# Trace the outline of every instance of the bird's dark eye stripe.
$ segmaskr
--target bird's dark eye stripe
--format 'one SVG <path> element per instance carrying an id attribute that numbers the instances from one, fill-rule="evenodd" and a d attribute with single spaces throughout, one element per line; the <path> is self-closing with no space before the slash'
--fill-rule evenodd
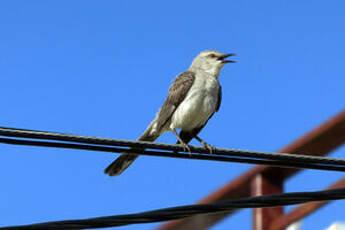
<path id="1" fill-rule="evenodd" d="M 208 57 L 215 58 L 216 56 L 216 55 L 212 53 L 208 55 L 210 56 Z"/>

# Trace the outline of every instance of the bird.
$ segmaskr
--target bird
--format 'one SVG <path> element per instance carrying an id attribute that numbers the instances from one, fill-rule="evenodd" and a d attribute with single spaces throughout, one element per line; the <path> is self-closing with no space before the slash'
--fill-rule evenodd
<path id="1" fill-rule="evenodd" d="M 163 133 L 170 131 L 177 137 L 177 143 L 183 146 L 185 150 L 190 151 L 188 143 L 194 138 L 211 151 L 213 147 L 207 143 L 198 136 L 199 133 L 207 123 L 214 113 L 218 111 L 220 107 L 222 98 L 222 89 L 218 79 L 222 67 L 227 63 L 234 63 L 234 61 L 225 59 L 236 55 L 232 53 L 226 54 L 213 50 L 205 50 L 198 54 L 192 62 L 188 70 L 177 75 L 169 88 L 168 95 L 155 117 L 143 133 L 137 140 L 142 141 L 153 142 Z M 119 175 L 131 165 L 139 155 L 133 154 L 123 153 L 103 171 L 110 176 Z M 178 135 L 176 129 L 181 129 Z M 144 149 L 132 148 L 139 151 Z"/>

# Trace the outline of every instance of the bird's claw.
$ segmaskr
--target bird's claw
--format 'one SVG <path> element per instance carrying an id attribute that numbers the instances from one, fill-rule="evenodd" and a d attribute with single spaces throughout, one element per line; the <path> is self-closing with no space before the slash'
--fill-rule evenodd
<path id="1" fill-rule="evenodd" d="M 210 145 L 203 141 L 201 143 L 205 149 L 206 147 L 210 152 L 210 154 L 214 154 L 213 153 L 216 148 L 215 146 Z"/>
<path id="2" fill-rule="evenodd" d="M 184 150 L 184 152 L 189 152 L 190 155 L 192 155 L 191 149 L 190 149 L 189 145 L 185 143 L 181 143 L 182 146 Z"/>

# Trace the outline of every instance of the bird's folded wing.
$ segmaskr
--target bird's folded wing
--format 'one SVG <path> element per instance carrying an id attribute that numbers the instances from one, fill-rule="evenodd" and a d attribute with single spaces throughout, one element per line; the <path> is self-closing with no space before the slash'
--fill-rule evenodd
<path id="1" fill-rule="evenodd" d="M 195 78 L 195 73 L 190 71 L 186 71 L 178 75 L 175 79 L 169 90 L 168 96 L 167 97 L 163 105 L 159 111 L 157 118 L 156 123 L 157 130 L 161 130 L 164 126 L 169 120 L 170 119 L 177 108 L 181 103 L 183 101 L 194 82 Z"/>

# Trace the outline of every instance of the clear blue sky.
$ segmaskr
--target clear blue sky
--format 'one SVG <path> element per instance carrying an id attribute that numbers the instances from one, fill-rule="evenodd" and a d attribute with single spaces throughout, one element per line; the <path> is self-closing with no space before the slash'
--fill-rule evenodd
<path id="1" fill-rule="evenodd" d="M 226 66 L 219 77 L 223 88 L 223 100 L 220 112 L 215 115 L 200 135 L 210 143 L 222 147 L 267 151 L 276 151 L 345 108 L 345 60 L 344 1 L 197 1 L 64 1 L 14 1 L 0 2 L 0 70 L 1 126 L 7 126 L 124 139 L 136 139 L 146 127 L 164 100 L 169 86 L 175 76 L 187 68 L 195 55 L 206 49 L 238 53 L 238 63 Z M 0 180 L 0 226 L 68 219 L 131 213 L 153 209 L 193 203 L 253 166 L 242 164 L 141 157 L 120 177 L 106 177 L 102 170 L 118 155 L 106 153 L 1 145 Z M 286 191 L 319 190 L 341 178 L 343 174 L 308 170 L 287 182 Z M 323 229 L 335 220 L 344 220 L 344 201 L 332 204 L 304 220 L 304 229 Z M 251 211 L 245 210 L 218 224 L 211 229 L 251 229 Z M 151 229 L 159 224 L 121 227 L 116 229 Z M 175 143 L 175 138 L 171 133 L 158 138 L 160 142 Z M 335 151 L 332 156 L 344 157 L 345 147 Z"/>

